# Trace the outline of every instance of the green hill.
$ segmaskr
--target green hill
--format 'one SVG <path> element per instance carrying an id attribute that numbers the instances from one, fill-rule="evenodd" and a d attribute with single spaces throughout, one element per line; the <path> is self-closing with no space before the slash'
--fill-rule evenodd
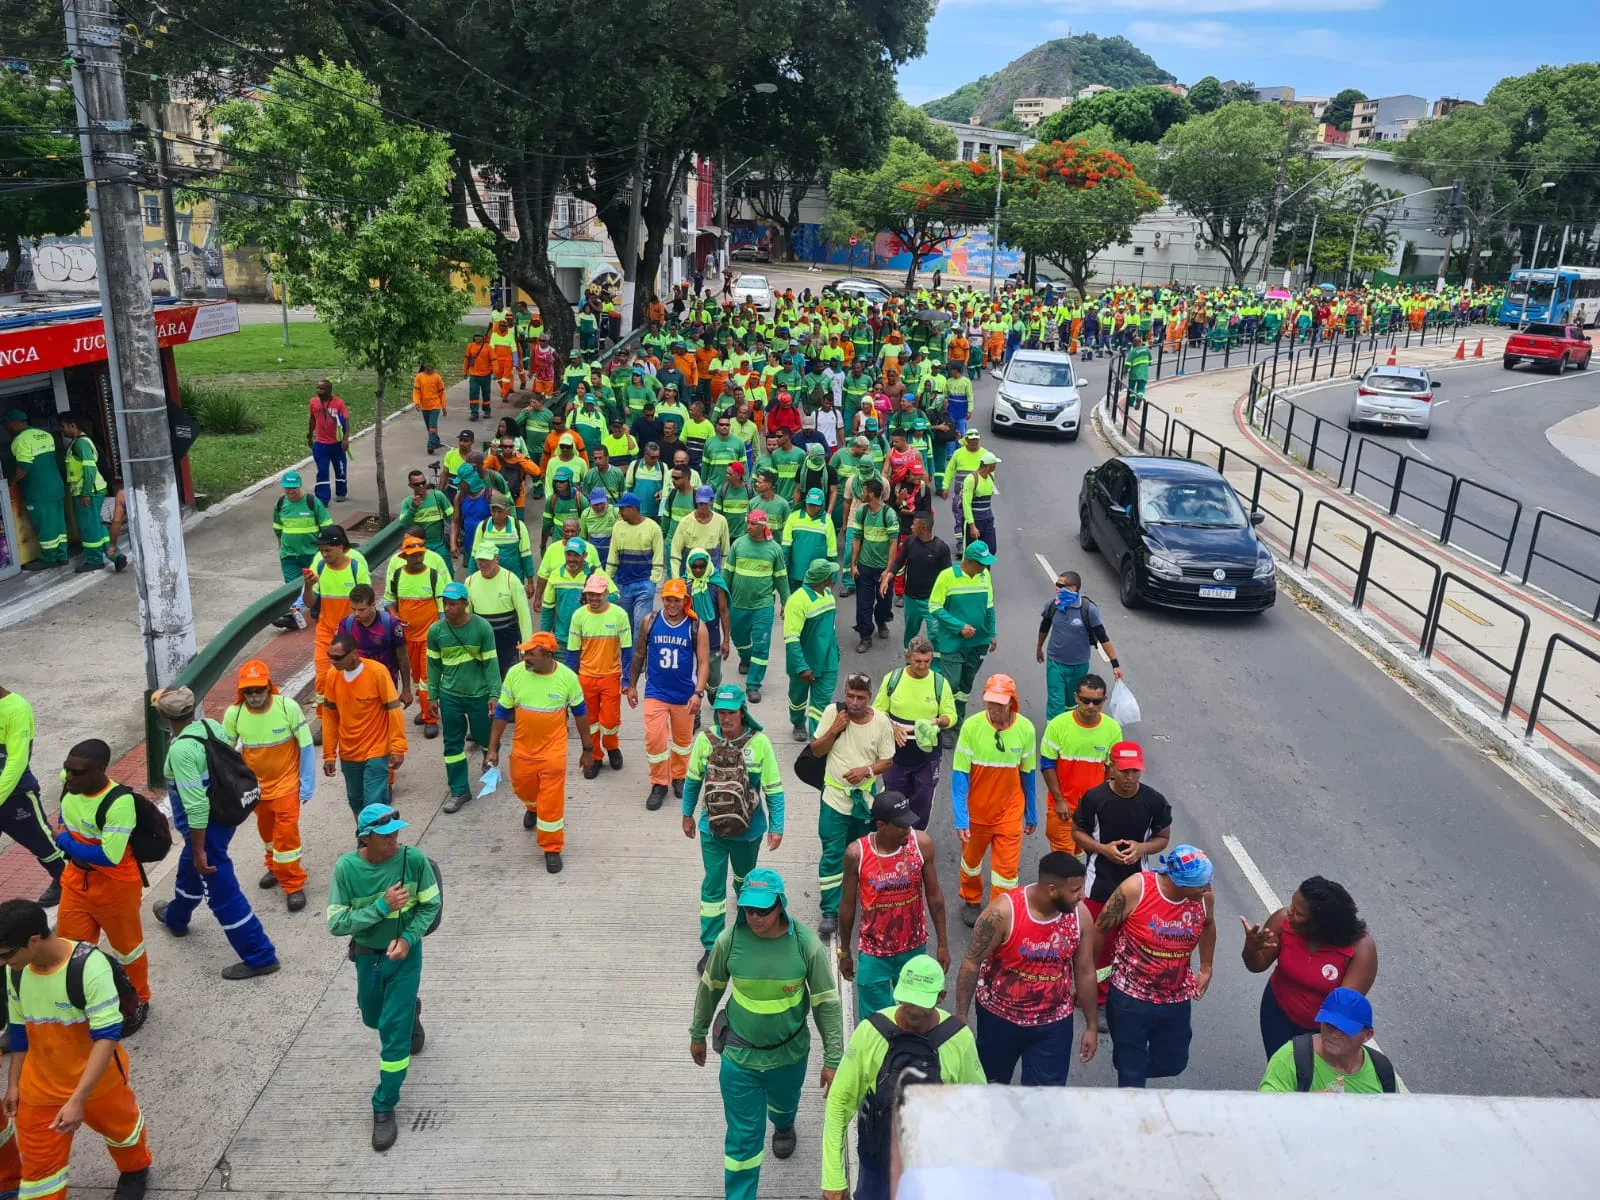
<path id="1" fill-rule="evenodd" d="M 1160 68 L 1153 59 L 1120 35 L 1103 39 L 1093 34 L 1085 34 L 1043 43 L 1006 66 L 1003 70 L 984 76 L 921 106 L 932 118 L 965 122 L 977 114 L 981 122 L 992 122 L 1010 111 L 1014 99 L 1026 96 L 1070 96 L 1085 85 L 1098 84 L 1116 88 L 1176 82 L 1174 75 Z"/>

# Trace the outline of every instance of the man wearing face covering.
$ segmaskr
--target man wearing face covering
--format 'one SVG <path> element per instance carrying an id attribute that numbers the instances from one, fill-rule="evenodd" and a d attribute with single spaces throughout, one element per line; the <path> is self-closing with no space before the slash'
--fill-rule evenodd
<path id="1" fill-rule="evenodd" d="M 1089 671 L 1091 653 L 1095 643 L 1103 646 L 1116 680 L 1124 678 L 1115 647 L 1110 640 L 1097 605 L 1082 594 L 1080 574 L 1065 570 L 1057 576 L 1054 598 L 1043 608 L 1036 647 L 1036 661 L 1046 666 L 1046 721 L 1072 708 L 1077 685 Z"/>

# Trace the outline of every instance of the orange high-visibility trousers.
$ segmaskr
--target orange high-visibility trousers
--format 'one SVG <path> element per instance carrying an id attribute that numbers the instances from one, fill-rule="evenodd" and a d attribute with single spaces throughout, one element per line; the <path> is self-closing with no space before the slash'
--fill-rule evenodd
<path id="1" fill-rule="evenodd" d="M 985 343 L 986 362 L 990 365 L 998 364 L 1003 361 L 1006 338 L 1004 333 L 997 332 L 990 334 Z"/>
<path id="2" fill-rule="evenodd" d="M 600 676 L 580 674 L 579 679 L 589 720 L 589 737 L 593 759 L 598 762 L 604 751 L 618 749 L 621 720 L 621 674 Z"/>
<path id="3" fill-rule="evenodd" d="M 687 704 L 675 705 L 646 696 L 642 703 L 644 718 L 646 755 L 652 785 L 666 785 L 686 777 L 688 760 L 694 737 L 693 718 Z"/>
<path id="4" fill-rule="evenodd" d="M 1022 824 L 1018 821 L 1001 826 L 971 823 L 967 842 L 961 846 L 960 880 L 959 893 L 963 902 L 976 904 L 984 902 L 982 879 L 983 859 L 986 851 L 990 852 L 990 879 L 989 900 L 1018 887 L 1022 841 Z"/>
<path id="5" fill-rule="evenodd" d="M 151 994 L 147 957 L 140 912 L 143 886 L 139 877 L 128 880 L 116 879 L 101 871 L 69 862 L 61 878 L 62 898 L 57 919 L 57 936 L 96 945 L 103 933 L 113 955 L 123 966 L 141 1001 L 149 1002 Z"/>
<path id="6" fill-rule="evenodd" d="M 439 720 L 438 710 L 431 697 L 428 688 L 426 653 L 426 637 L 419 639 L 408 638 L 406 644 L 409 667 L 412 675 L 413 685 L 420 707 L 420 714 L 424 724 L 437 724 Z"/>
<path id="7" fill-rule="evenodd" d="M 1046 812 L 1045 833 L 1051 849 L 1076 854 L 1077 850 L 1074 834 L 1074 824 L 1070 817 L 1070 813 L 1075 813 L 1077 798 L 1068 797 L 1069 819 L 1063 822 L 1057 815 L 1053 804 L 1048 804 Z"/>
<path id="8" fill-rule="evenodd" d="M 341 621 L 351 611 L 348 597 L 322 597 L 319 602 L 317 621 L 314 632 L 314 662 L 316 699 L 319 704 L 322 698 L 320 691 L 321 682 L 330 666 L 328 649 Z"/>
<path id="9" fill-rule="evenodd" d="M 127 1056 L 119 1047 L 100 1084 L 85 1103 L 83 1125 L 102 1137 L 119 1172 L 138 1172 L 151 1166 L 152 1156 L 148 1146 L 144 1119 L 127 1078 Z M 22 1173 L 20 1192 L 31 1200 L 63 1200 L 68 1194 L 69 1162 L 73 1136 L 55 1131 L 51 1126 L 62 1105 L 58 1102 L 31 1103 L 25 1100 L 19 1104 L 15 1120 Z"/>
<path id="10" fill-rule="evenodd" d="M 499 384 L 501 395 L 503 399 L 511 393 L 513 385 L 513 369 L 514 355 L 511 347 L 505 346 L 491 346 L 492 371 Z"/>
<path id="11" fill-rule="evenodd" d="M 297 775 L 288 789 L 269 794 L 265 787 L 255 811 L 257 829 L 263 844 L 263 859 L 265 868 L 272 873 L 286 895 L 303 890 L 308 878 L 302 864 L 302 844 L 299 824 L 300 806 Z"/>
<path id="12" fill-rule="evenodd" d="M 21 1164 L 15 1125 L 12 1121 L 7 1121 L 3 1130 L 0 1130 L 0 1196 L 16 1197 L 21 1181 Z"/>
<path id="13" fill-rule="evenodd" d="M 566 767 L 565 744 L 559 756 L 523 756 L 513 753 L 509 759 L 510 780 L 514 794 L 523 802 L 525 810 L 535 815 L 536 840 L 542 851 L 560 853 L 564 848 L 564 818 Z"/>

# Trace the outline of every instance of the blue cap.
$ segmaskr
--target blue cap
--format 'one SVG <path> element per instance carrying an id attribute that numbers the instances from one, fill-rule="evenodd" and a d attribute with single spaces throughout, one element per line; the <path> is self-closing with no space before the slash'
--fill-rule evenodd
<path id="1" fill-rule="evenodd" d="M 641 502 L 638 495 L 631 492 L 626 492 L 618 499 L 618 508 L 625 508 L 631 507 L 637 509 L 641 507 Z"/>
<path id="2" fill-rule="evenodd" d="M 285 489 L 291 489 L 303 487 L 301 476 L 295 471 L 288 471 L 281 477 L 280 486 Z"/>
<path id="3" fill-rule="evenodd" d="M 587 548 L 586 543 L 580 538 L 575 537 L 566 541 L 564 548 L 565 552 L 578 554 L 581 556 L 586 556 Z"/>
<path id="4" fill-rule="evenodd" d="M 599 504 L 608 502 L 609 498 L 603 487 L 596 487 L 589 493 L 588 500 L 591 505 Z"/>
<path id="5" fill-rule="evenodd" d="M 1369 998 L 1351 987 L 1339 987 L 1332 990 L 1325 998 L 1316 1016 L 1317 1022 L 1330 1024 L 1348 1036 L 1357 1036 L 1373 1027 L 1373 1011 Z"/>
<path id="6" fill-rule="evenodd" d="M 749 872 L 738 895 L 738 905 L 742 908 L 766 909 L 784 901 L 784 881 L 778 872 L 770 868 L 758 867 Z"/>
<path id="7" fill-rule="evenodd" d="M 388 834 L 395 833 L 408 826 L 408 822 L 400 819 L 397 813 L 390 805 L 382 803 L 371 803 L 362 808 L 358 816 L 357 835 L 361 836 L 372 834 Z"/>
<path id="8" fill-rule="evenodd" d="M 807 493 L 805 497 L 805 503 L 809 505 L 811 504 L 822 505 L 826 504 L 826 498 L 823 492 L 820 488 L 813 487 Z"/>
<path id="9" fill-rule="evenodd" d="M 1214 873 L 1214 866 L 1204 852 L 1190 844 L 1181 844 L 1166 853 L 1160 855 L 1154 870 L 1158 873 L 1165 874 L 1178 887 L 1203 887 L 1211 883 Z"/>
<path id="10" fill-rule="evenodd" d="M 446 600 L 467 600 L 469 596 L 464 584 L 457 582 L 451 582 L 445 586 L 442 592 L 442 598 Z"/>
<path id="11" fill-rule="evenodd" d="M 712 503 L 715 496 L 714 490 L 709 486 L 703 485 L 695 489 L 694 498 L 696 503 Z"/>

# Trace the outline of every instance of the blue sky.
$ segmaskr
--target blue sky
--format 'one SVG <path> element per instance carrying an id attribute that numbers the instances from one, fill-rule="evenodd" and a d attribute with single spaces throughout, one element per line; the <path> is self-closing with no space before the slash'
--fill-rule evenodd
<path id="1" fill-rule="evenodd" d="M 1479 99 L 1501 77 L 1531 70 L 1542 64 L 1600 59 L 1600 25 L 1583 14 L 1563 30 L 1554 13 L 1582 14 L 1583 9 L 1559 4 L 1536 20 L 1518 21 L 1504 3 L 1474 0 L 941 0 L 929 29 L 927 54 L 899 71 L 900 90 L 908 101 L 919 104 L 1004 65 L 1041 42 L 1071 33 L 1123 34 L 1186 84 L 1206 75 L 1251 80 L 1260 85 L 1288 85 L 1307 95 L 1330 95 L 1345 87 L 1356 87 L 1373 96 L 1401 93 Z"/>

